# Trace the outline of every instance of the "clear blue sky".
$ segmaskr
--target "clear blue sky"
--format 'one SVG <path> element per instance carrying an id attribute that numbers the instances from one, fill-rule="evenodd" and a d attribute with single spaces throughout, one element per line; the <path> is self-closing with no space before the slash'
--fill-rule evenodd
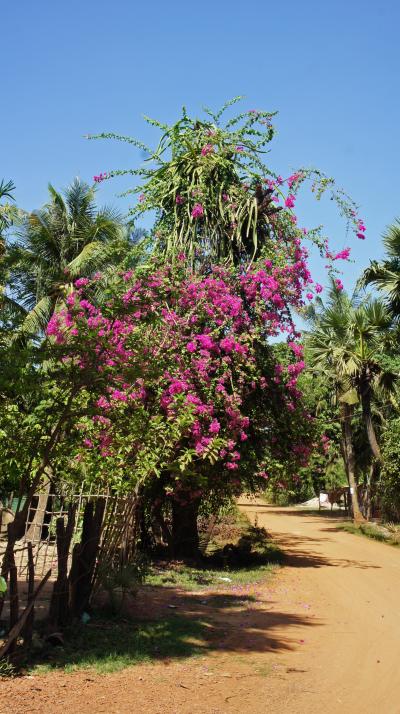
<path id="1" fill-rule="evenodd" d="M 271 167 L 282 174 L 299 165 L 315 165 L 336 178 L 358 202 L 369 231 L 366 243 L 345 237 L 343 224 L 337 220 L 329 202 L 317 207 L 307 199 L 301 216 L 309 226 L 324 221 L 338 250 L 351 242 L 357 265 L 345 267 L 346 284 L 350 285 L 359 268 L 381 253 L 380 236 L 386 224 L 400 213 L 399 149 L 400 57 L 398 46 L 400 3 L 396 0 L 368 3 L 364 0 L 315 0 L 249 3 L 221 0 L 153 2 L 73 0 L 66 2 L 22 0 L 4 3 L 1 12 L 2 36 L 0 175 L 17 183 L 17 204 L 27 209 L 38 208 L 46 199 L 48 181 L 61 188 L 77 175 L 88 181 L 100 171 L 137 165 L 140 155 L 125 144 L 86 141 L 82 135 L 106 130 L 127 133 L 151 142 L 153 133 L 141 120 L 142 113 L 172 122 L 183 103 L 195 114 L 204 104 L 217 108 L 227 99 L 241 93 L 247 96 L 243 107 L 278 110 L 278 132 L 270 158 Z M 98 200 L 126 207 L 115 195 L 129 186 L 127 179 L 101 185 Z"/>

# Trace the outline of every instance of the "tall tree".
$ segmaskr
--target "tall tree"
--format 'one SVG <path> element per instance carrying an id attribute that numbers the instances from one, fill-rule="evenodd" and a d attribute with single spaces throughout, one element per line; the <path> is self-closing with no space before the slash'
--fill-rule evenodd
<path id="1" fill-rule="evenodd" d="M 381 454 L 372 414 L 372 398 L 376 389 L 389 390 L 395 379 L 395 375 L 384 369 L 380 359 L 385 349 L 385 339 L 391 326 L 391 317 L 384 305 L 380 301 L 370 299 L 363 303 L 358 304 L 356 297 L 351 298 L 340 290 L 333 282 L 326 307 L 319 299 L 319 309 L 307 311 L 313 327 L 307 338 L 308 357 L 310 366 L 318 371 L 324 372 L 333 382 L 340 410 L 340 416 L 342 427 L 342 449 L 352 495 L 355 521 L 361 519 L 356 487 L 356 463 L 353 442 L 352 421 L 355 406 L 359 401 L 366 433 L 375 464 L 375 480 L 381 464 Z"/>
<path id="2" fill-rule="evenodd" d="M 25 312 L 21 330 L 26 335 L 33 335 L 43 332 L 53 314 L 64 302 L 76 279 L 91 276 L 105 265 L 116 262 L 127 252 L 128 236 L 121 216 L 113 209 L 107 207 L 96 209 L 94 188 L 76 179 L 63 195 L 49 185 L 49 201 L 43 208 L 28 215 L 17 235 L 17 240 L 8 246 L 6 261 L 9 271 L 9 291 Z"/>
<path id="3" fill-rule="evenodd" d="M 15 185 L 11 180 L 7 181 L 1 179 L 0 184 L 0 330 L 1 340 L 5 337 L 14 326 L 14 319 L 21 313 L 21 309 L 12 297 L 6 293 L 5 286 L 7 278 L 7 268 L 5 259 L 6 249 L 6 236 L 11 227 L 21 222 L 24 213 L 16 206 L 14 197 Z"/>
<path id="4" fill-rule="evenodd" d="M 1 200 L 0 206 L 0 258 L 4 250 L 4 232 L 11 226 L 18 214 L 18 210 L 14 204 L 14 194 L 15 186 L 12 181 L 8 181 L 0 180 L 0 202 Z"/>

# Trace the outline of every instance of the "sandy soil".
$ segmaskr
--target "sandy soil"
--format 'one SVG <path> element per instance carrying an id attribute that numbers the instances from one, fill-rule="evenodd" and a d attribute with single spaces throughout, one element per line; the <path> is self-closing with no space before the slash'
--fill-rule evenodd
<path id="1" fill-rule="evenodd" d="M 351 712 L 355 714 L 400 714 L 400 550 L 336 530 L 335 521 L 326 516 L 312 515 L 301 510 L 268 507 L 260 502 L 243 502 L 242 507 L 274 536 L 288 554 L 287 566 L 265 584 L 252 586 L 248 591 L 257 601 L 227 603 L 228 593 L 218 599 L 198 593 L 188 597 L 176 592 L 172 595 L 179 611 L 194 616 L 203 613 L 214 623 L 219 646 L 203 656 L 179 661 L 160 661 L 153 665 L 139 665 L 114 674 L 99 676 L 90 671 L 67 674 L 57 672 L 0 682 L 0 714 L 59 714 L 67 712 L 121 714 L 229 714 L 331 714 Z"/>

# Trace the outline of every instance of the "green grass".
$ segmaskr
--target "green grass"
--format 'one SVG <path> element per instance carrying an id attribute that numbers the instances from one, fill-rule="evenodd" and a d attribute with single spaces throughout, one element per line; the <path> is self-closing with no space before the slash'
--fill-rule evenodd
<path id="1" fill-rule="evenodd" d="M 160 621 L 144 622 L 139 623 L 135 621 L 94 619 L 89 625 L 71 628 L 65 632 L 65 645 L 61 647 L 53 647 L 49 645 L 47 649 L 37 654 L 30 660 L 29 669 L 36 673 L 45 673 L 55 669 L 63 669 L 66 673 L 80 669 L 91 669 L 99 673 L 111 673 L 139 663 L 153 662 L 159 659 L 185 658 L 202 654 L 208 645 L 206 638 L 210 626 L 206 620 L 190 619 L 178 616 L 171 616 Z"/>
<path id="2" fill-rule="evenodd" d="M 215 569 L 190 567 L 182 563 L 179 563 L 173 566 L 171 565 L 166 567 L 154 564 L 151 568 L 149 574 L 146 578 L 146 584 L 156 586 L 176 588 L 181 588 L 185 590 L 201 590 L 205 588 L 226 587 L 237 585 L 243 585 L 258 582 L 265 579 L 276 568 L 276 564 L 268 563 L 256 566 L 237 568 Z"/>
<path id="3" fill-rule="evenodd" d="M 346 523 L 339 526 L 339 528 L 347 532 L 366 537 L 394 546 L 399 546 L 400 544 L 398 538 L 393 538 L 381 531 L 377 525 L 370 523 L 361 523 L 360 525 L 356 525 L 353 523 Z"/>

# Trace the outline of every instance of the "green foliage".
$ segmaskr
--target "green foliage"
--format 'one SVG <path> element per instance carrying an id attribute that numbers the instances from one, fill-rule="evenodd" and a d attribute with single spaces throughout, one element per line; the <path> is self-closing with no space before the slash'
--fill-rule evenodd
<path id="1" fill-rule="evenodd" d="M 136 595 L 138 587 L 144 581 L 148 571 L 148 565 L 143 557 L 138 556 L 134 562 L 112 564 L 105 562 L 100 563 L 98 574 L 98 579 L 100 586 L 108 595 L 111 611 L 115 614 L 122 612 L 127 595 L 133 596 Z"/>
<path id="2" fill-rule="evenodd" d="M 75 279 L 92 275 L 101 268 L 115 266 L 128 253 L 129 243 L 127 231 L 120 215 L 114 210 L 109 208 L 95 209 L 95 189 L 76 179 L 66 191 L 64 197 L 49 184 L 49 202 L 41 209 L 27 215 L 17 234 L 17 240 L 8 242 L 5 264 L 8 271 L 8 289 L 19 306 L 22 317 L 21 329 L 25 336 L 34 335 L 44 330 L 53 312 L 63 305 Z"/>
<path id="3" fill-rule="evenodd" d="M 3 678 L 11 678 L 15 676 L 16 676 L 16 670 L 15 666 L 11 663 L 10 663 L 8 659 L 1 659 L 0 662 L 0 679 Z"/>
<path id="4" fill-rule="evenodd" d="M 81 434 L 78 428 L 79 418 L 95 414 L 96 387 L 104 386 L 104 382 L 88 362 L 84 370 L 69 359 L 64 348 L 61 355 L 59 346 L 47 339 L 39 347 L 28 343 L 21 347 L 14 342 L 0 343 L 0 494 L 3 496 L 14 490 L 24 497 L 32 483 L 49 474 L 48 467 L 52 468 L 52 477 L 69 483 L 74 479 L 80 484 L 86 477 L 84 470 L 74 471 L 71 467 L 71 460 L 76 452 L 77 444 L 81 445 Z"/>
<path id="5" fill-rule="evenodd" d="M 15 185 L 11 180 L 7 182 L 1 179 L 0 184 L 0 201 L 4 201 L 0 205 L 0 240 L 2 239 L 5 232 L 15 223 L 21 218 L 21 211 L 15 206 L 14 197 Z M 3 249 L 1 247 L 0 257 Z"/>
<path id="6" fill-rule="evenodd" d="M 314 307 L 308 309 L 305 314 L 311 324 L 311 330 L 306 336 L 307 360 L 309 367 L 330 385 L 337 405 L 344 404 L 350 405 L 352 409 L 359 404 L 372 454 L 375 459 L 380 460 L 380 455 L 377 437 L 381 420 L 379 413 L 374 413 L 374 403 L 388 404 L 394 392 L 398 374 L 389 368 L 387 353 L 391 348 L 392 340 L 392 317 L 383 304 L 376 299 L 367 298 L 363 301 L 359 300 L 357 295 L 349 296 L 332 283 L 326 305 L 319 298 Z"/>
<path id="7" fill-rule="evenodd" d="M 380 377 L 377 359 L 385 350 L 385 341 L 391 326 L 391 318 L 384 306 L 377 300 L 369 299 L 359 303 L 356 295 L 351 298 L 332 283 L 326 306 L 320 298 L 316 302 L 316 308 L 311 308 L 304 313 L 313 327 L 306 340 L 308 359 L 313 368 L 328 376 L 334 374 L 341 398 L 354 387 L 359 388 L 360 373 L 368 366 Z"/>
<path id="8" fill-rule="evenodd" d="M 386 251 L 386 257 L 381 261 L 371 261 L 369 266 L 363 273 L 359 281 L 360 286 L 373 285 L 383 294 L 386 305 L 395 317 L 399 319 L 400 313 L 400 220 L 396 219 L 394 223 L 388 227 L 383 236 L 383 245 Z"/>
<path id="9" fill-rule="evenodd" d="M 383 457 L 383 466 L 379 488 L 380 497 L 384 519 L 400 522 L 400 418 L 398 417 L 388 421 L 383 437 L 382 451 Z"/>

